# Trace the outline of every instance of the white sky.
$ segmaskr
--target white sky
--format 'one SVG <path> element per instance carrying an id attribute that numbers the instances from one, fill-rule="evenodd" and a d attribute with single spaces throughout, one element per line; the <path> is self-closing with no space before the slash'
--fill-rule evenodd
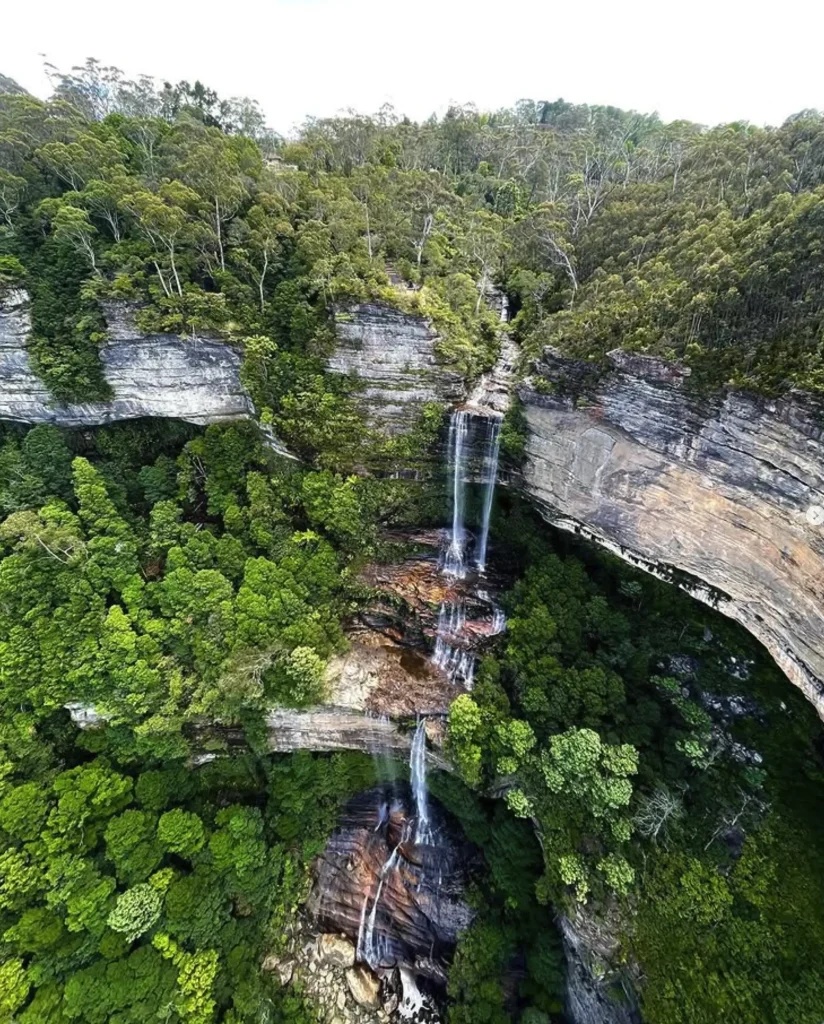
<path id="1" fill-rule="evenodd" d="M 786 0 L 780 5 L 764 0 L 513 0 L 211 0 L 136 0 L 85 0 L 77 5 L 58 0 L 0 0 L 0 70 L 37 95 L 48 95 L 41 54 L 64 70 L 92 55 L 133 75 L 143 72 L 174 81 L 199 78 L 223 96 L 248 95 L 259 100 L 272 127 L 285 133 L 307 114 L 328 115 L 348 107 L 371 113 L 386 101 L 416 120 L 444 110 L 450 102 L 473 102 L 485 110 L 510 105 L 522 97 L 602 103 L 706 123 L 743 119 L 759 124 L 777 124 L 804 107 L 824 108 L 822 61 L 824 6 L 823 0 Z"/>

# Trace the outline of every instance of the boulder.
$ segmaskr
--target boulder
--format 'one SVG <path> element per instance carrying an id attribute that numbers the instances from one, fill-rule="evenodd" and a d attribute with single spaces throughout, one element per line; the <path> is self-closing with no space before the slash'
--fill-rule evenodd
<path id="1" fill-rule="evenodd" d="M 276 954 L 269 954 L 262 963 L 261 968 L 264 972 L 272 973 L 276 973 L 281 986 L 285 987 L 292 981 L 295 970 L 295 961 L 292 959 L 282 959 Z"/>
<path id="2" fill-rule="evenodd" d="M 379 980 L 365 965 L 359 964 L 346 971 L 346 980 L 350 993 L 357 1004 L 366 1008 L 375 1009 L 379 1008 Z"/>
<path id="3" fill-rule="evenodd" d="M 318 952 L 320 959 L 326 963 L 343 968 L 351 968 L 355 962 L 355 948 L 352 942 L 344 936 L 331 933 L 325 933 L 318 936 Z"/>

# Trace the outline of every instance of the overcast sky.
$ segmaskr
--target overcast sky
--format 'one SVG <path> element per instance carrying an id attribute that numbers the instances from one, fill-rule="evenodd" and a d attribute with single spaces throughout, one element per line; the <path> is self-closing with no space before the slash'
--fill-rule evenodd
<path id="1" fill-rule="evenodd" d="M 444 111 L 450 102 L 473 102 L 485 109 L 507 106 L 522 97 L 602 103 L 706 123 L 743 119 L 759 124 L 777 124 L 801 108 L 824 108 L 822 61 L 823 0 L 787 0 L 779 5 L 758 0 L 581 0 L 554 4 L 551 0 L 408 0 L 198 0 L 139 0 L 135 3 L 93 0 L 71 5 L 63 0 L 5 0 L 0 35 L 0 70 L 37 95 L 48 94 L 41 54 L 64 70 L 92 55 L 130 74 L 149 73 L 160 79 L 200 79 L 224 96 L 247 95 L 259 100 L 272 127 L 285 133 L 308 114 L 327 115 L 349 107 L 371 113 L 386 101 L 416 120 Z"/>

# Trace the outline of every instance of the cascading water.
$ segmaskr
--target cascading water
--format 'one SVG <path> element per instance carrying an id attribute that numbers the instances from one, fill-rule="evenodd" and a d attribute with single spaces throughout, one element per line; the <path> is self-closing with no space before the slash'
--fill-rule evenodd
<path id="1" fill-rule="evenodd" d="M 428 806 L 428 795 L 426 781 L 426 739 L 425 718 L 419 718 L 412 744 L 410 760 L 410 778 L 415 805 L 415 833 L 414 840 L 416 844 L 429 844 L 432 840 Z"/>
<path id="2" fill-rule="evenodd" d="M 443 573 L 456 579 L 465 579 L 469 567 L 468 550 L 468 535 L 465 523 L 466 505 L 466 476 L 470 431 L 478 423 L 485 423 L 485 436 L 482 465 L 483 501 L 480 533 L 472 568 L 481 575 L 486 571 L 489 533 L 499 458 L 502 416 L 498 414 L 474 414 L 465 409 L 453 412 L 450 421 L 448 443 L 448 460 L 452 508 L 452 523 L 450 537 L 440 564 Z M 460 683 L 467 689 L 473 688 L 476 654 L 466 648 L 466 612 L 463 598 L 441 603 L 433 662 L 446 673 L 452 683 Z M 503 630 L 505 623 L 502 611 L 493 606 L 492 635 Z"/>
<path id="3" fill-rule="evenodd" d="M 506 627 L 506 618 L 502 609 L 497 606 L 495 606 L 493 610 L 492 635 L 497 635 L 503 632 Z"/>
<path id="4" fill-rule="evenodd" d="M 378 878 L 374 899 L 368 891 L 362 904 L 357 941 L 357 957 L 376 969 L 386 957 L 388 952 L 385 940 L 380 930 L 376 928 L 380 902 L 386 881 L 399 864 L 401 846 L 409 841 L 411 828 L 414 823 L 412 839 L 415 845 L 432 845 L 434 838 L 430 820 L 426 776 L 426 718 L 419 717 L 411 747 L 410 760 L 410 780 L 414 804 L 414 818 L 409 822 L 405 823 L 399 840 L 382 866 Z M 377 832 L 389 822 L 393 810 L 385 801 L 379 808 Z"/>
<path id="5" fill-rule="evenodd" d="M 448 444 L 451 473 L 452 515 L 452 526 L 450 538 L 443 563 L 443 571 L 458 578 L 463 578 L 466 570 L 465 564 L 466 532 L 464 523 L 466 490 L 465 483 L 465 469 L 466 443 L 470 416 L 466 410 L 458 410 L 451 415 Z"/>
<path id="6" fill-rule="evenodd" d="M 477 568 L 482 575 L 485 571 L 486 565 L 489 530 L 493 505 L 499 458 L 502 417 L 495 415 L 487 418 L 487 434 L 484 459 L 484 496 L 481 531 L 478 547 L 477 558 Z"/>
<path id="7" fill-rule="evenodd" d="M 383 959 L 386 951 L 386 945 L 380 932 L 376 932 L 377 915 L 382 893 L 386 879 L 396 867 L 398 863 L 400 847 L 407 837 L 403 834 L 401 839 L 381 868 L 377 890 L 371 909 L 367 915 L 369 900 L 369 893 L 365 898 L 361 914 L 360 925 L 357 942 L 357 956 L 374 968 L 378 967 Z"/>
<path id="8" fill-rule="evenodd" d="M 370 745 L 370 751 L 374 765 L 376 778 L 381 781 L 394 782 L 397 775 L 396 764 L 392 752 L 386 744 L 385 740 L 377 739 Z M 377 721 L 382 726 L 388 726 L 389 722 L 388 716 L 384 714 L 375 715 L 367 710 L 364 714 L 367 718 Z"/>

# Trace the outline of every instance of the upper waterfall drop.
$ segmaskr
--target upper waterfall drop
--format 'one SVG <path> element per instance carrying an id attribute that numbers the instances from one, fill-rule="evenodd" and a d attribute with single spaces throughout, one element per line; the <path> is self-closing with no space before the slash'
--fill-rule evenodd
<path id="1" fill-rule="evenodd" d="M 478 571 L 484 574 L 486 566 L 489 530 L 494 499 L 494 494 L 497 477 L 500 450 L 501 430 L 503 418 L 497 414 L 487 417 L 487 433 L 485 447 L 483 468 L 484 478 L 484 497 L 481 529 L 476 560 Z"/>
<path id="2" fill-rule="evenodd" d="M 465 410 L 457 410 L 452 414 L 450 421 L 448 445 L 451 482 L 452 508 L 452 523 L 451 534 L 443 565 L 444 571 L 459 578 L 465 575 L 466 530 L 464 521 L 466 498 L 465 470 L 466 446 L 470 414 Z"/>
<path id="3" fill-rule="evenodd" d="M 440 563 L 441 572 L 457 581 L 486 574 L 490 527 L 498 469 L 503 416 L 500 412 L 461 408 L 452 412 L 449 428 L 447 462 L 452 506 L 451 529 Z M 439 614 L 433 662 L 446 673 L 450 680 L 470 690 L 473 686 L 477 657 L 472 645 L 480 634 L 493 635 L 503 629 L 503 615 L 490 599 L 486 590 L 478 590 L 473 584 L 468 591 L 455 582 L 453 596 L 441 603 Z M 480 530 L 473 544 L 466 526 L 467 488 L 470 481 L 479 476 L 483 489 Z M 492 604 L 492 624 L 479 632 L 477 615 L 467 624 L 467 608 L 474 604 L 473 591 L 484 601 Z M 482 449 L 478 451 L 481 429 L 483 433 Z"/>
<path id="4" fill-rule="evenodd" d="M 503 417 L 497 412 L 488 413 L 466 408 L 454 410 L 450 418 L 448 441 L 448 470 L 452 508 L 450 539 L 442 561 L 443 571 L 462 580 L 470 567 L 468 557 L 468 532 L 466 526 L 467 489 L 469 461 L 477 462 L 472 451 L 474 437 L 480 424 L 484 424 L 485 435 L 481 460 L 481 480 L 484 492 L 480 530 L 472 567 L 483 574 L 486 567 L 489 531 L 497 478 Z"/>

